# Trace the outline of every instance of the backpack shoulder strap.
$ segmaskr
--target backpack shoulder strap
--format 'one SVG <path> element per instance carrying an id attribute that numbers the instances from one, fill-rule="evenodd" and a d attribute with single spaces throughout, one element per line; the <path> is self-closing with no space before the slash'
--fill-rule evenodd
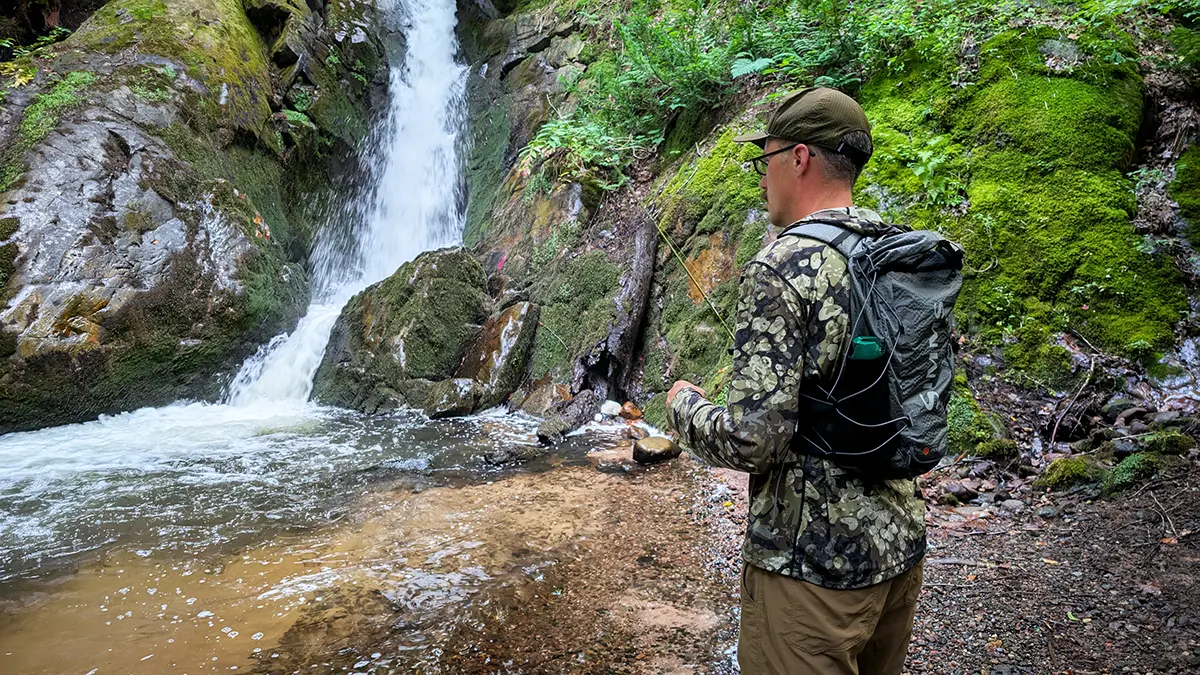
<path id="1" fill-rule="evenodd" d="M 793 236 L 811 239 L 821 242 L 835 249 L 844 257 L 849 259 L 851 254 L 862 240 L 863 236 L 835 221 L 813 220 L 809 221 L 802 221 L 784 232 L 779 236 Z"/>

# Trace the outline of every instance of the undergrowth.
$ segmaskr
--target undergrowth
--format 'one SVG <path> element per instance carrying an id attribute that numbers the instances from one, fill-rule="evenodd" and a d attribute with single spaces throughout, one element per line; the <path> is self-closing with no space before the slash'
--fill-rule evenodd
<path id="1" fill-rule="evenodd" d="M 758 79 L 761 85 L 786 90 L 808 85 L 837 87 L 853 94 L 861 84 L 878 75 L 900 74 L 914 61 L 955 63 L 945 75 L 959 88 L 971 83 L 973 60 L 983 42 L 1009 27 L 1054 23 L 1069 33 L 1158 13 L 1193 18 L 1200 15 L 1200 1 L 1152 2 L 1133 0 L 1093 0 L 1080 3 L 967 0 L 760 0 L 736 4 L 717 0 L 579 0 L 559 6 L 560 13 L 570 13 L 596 35 L 593 43 L 613 46 L 589 55 L 587 71 L 573 73 L 565 83 L 578 104 L 541 127 L 519 156 L 529 173 L 545 163 L 566 179 L 597 182 L 601 188 L 615 189 L 624 184 L 630 164 L 662 148 L 674 126 L 692 123 L 689 113 L 721 107 L 745 80 Z M 936 167 L 930 167 L 928 190 L 935 201 L 950 205 L 959 199 L 958 186 L 939 177 Z M 941 154 L 933 147 L 925 159 Z"/>

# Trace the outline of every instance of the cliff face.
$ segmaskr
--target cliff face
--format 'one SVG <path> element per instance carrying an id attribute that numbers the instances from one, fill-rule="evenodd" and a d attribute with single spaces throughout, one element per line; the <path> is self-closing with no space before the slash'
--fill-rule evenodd
<path id="1" fill-rule="evenodd" d="M 1010 434 L 1027 447 L 1085 437 L 1109 398 L 1130 396 L 1148 406 L 1194 414 L 1197 401 L 1189 308 L 1195 269 L 1188 239 L 1190 163 L 1177 160 L 1195 136 L 1193 41 L 1187 16 L 1156 13 L 1071 15 L 1051 5 L 1023 13 L 971 3 L 757 3 L 563 2 L 502 9 L 483 3 L 459 3 L 472 69 L 474 152 L 468 172 L 470 200 L 466 242 L 504 284 L 523 289 L 543 307 L 526 388 L 548 382 L 642 404 L 650 420 L 663 423 L 662 394 L 677 377 L 699 382 L 720 399 L 731 365 L 728 352 L 739 268 L 774 236 L 761 203 L 757 176 L 744 164 L 758 149 L 735 145 L 733 135 L 762 125 L 778 94 L 814 83 L 842 87 L 861 100 L 873 124 L 877 151 L 856 188 L 856 200 L 894 220 L 945 232 L 968 248 L 968 279 L 958 309 L 965 358 L 952 414 L 959 449 Z M 1156 203 L 1158 222 L 1146 215 Z"/>
<path id="2" fill-rule="evenodd" d="M 321 201 L 331 184 L 331 159 L 348 156 L 366 133 L 371 109 L 385 92 L 387 70 L 375 8 L 368 2 L 311 3 L 268 0 L 189 0 L 167 4 L 156 0 L 114 0 L 97 11 L 70 37 L 0 65 L 0 300 L 0 432 L 87 419 L 96 415 L 219 393 L 218 373 L 232 369 L 260 343 L 293 325 L 309 300 L 304 264 Z"/>

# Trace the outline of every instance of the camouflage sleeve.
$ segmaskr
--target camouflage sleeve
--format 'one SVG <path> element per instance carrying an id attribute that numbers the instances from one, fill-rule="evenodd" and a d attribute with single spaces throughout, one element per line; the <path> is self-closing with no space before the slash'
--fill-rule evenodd
<path id="1" fill-rule="evenodd" d="M 669 421 L 687 447 L 712 464 L 751 473 L 766 473 L 784 458 L 796 426 L 799 388 L 804 365 L 805 331 L 807 306 L 776 269 L 759 258 L 747 265 L 741 283 L 733 356 L 733 369 L 726 407 L 718 406 L 691 389 L 681 390 L 668 410 Z"/>

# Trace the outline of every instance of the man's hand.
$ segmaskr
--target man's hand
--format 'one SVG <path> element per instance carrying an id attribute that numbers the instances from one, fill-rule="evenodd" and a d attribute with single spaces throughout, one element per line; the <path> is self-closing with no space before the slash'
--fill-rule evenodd
<path id="1" fill-rule="evenodd" d="M 706 397 L 706 394 L 704 390 L 698 386 L 687 381 L 682 380 L 678 380 L 671 387 L 667 394 L 666 401 L 666 406 L 670 407 L 676 395 L 684 388 L 690 388 L 698 391 L 701 395 Z"/>

